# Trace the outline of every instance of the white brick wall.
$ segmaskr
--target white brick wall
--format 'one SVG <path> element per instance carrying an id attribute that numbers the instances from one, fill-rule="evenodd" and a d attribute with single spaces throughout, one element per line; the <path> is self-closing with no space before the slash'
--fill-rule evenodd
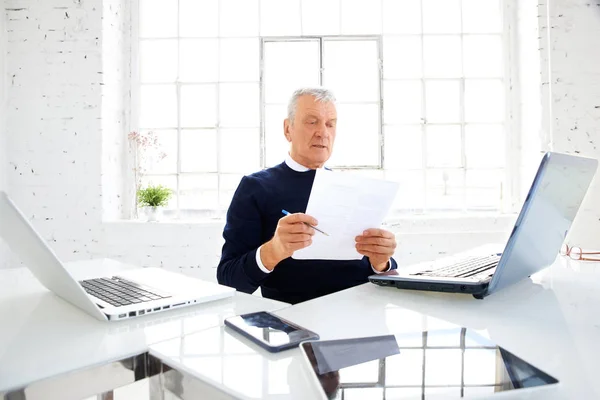
<path id="1" fill-rule="evenodd" d="M 4 8 L 4 0 L 0 0 L 0 10 L 2 11 L 0 14 L 0 189 L 4 189 L 6 186 L 6 180 L 7 164 L 6 160 L 5 123 L 6 109 L 7 111 L 6 100 L 7 99 L 6 92 L 6 40 L 7 36 L 6 31 L 6 14 L 3 12 Z"/>
<path id="2" fill-rule="evenodd" d="M 5 120 L 7 108 L 6 103 L 7 96 L 6 79 L 6 15 L 4 11 L 4 0 L 0 0 L 0 190 L 5 189 L 7 184 L 6 181 L 7 165 L 6 154 L 6 141 Z M 8 250 L 0 238 L 0 268 L 6 268 L 8 261 Z"/>
<path id="3" fill-rule="evenodd" d="M 123 207 L 122 194 L 129 184 L 127 166 L 127 154 L 122 150 L 127 147 L 126 138 L 129 131 L 130 79 L 131 74 L 130 61 L 131 57 L 130 36 L 130 1 L 118 0 L 104 0 L 103 4 L 102 69 L 103 74 L 102 101 L 102 186 L 103 220 L 112 220 L 121 219 L 127 216 Z"/>
<path id="4" fill-rule="evenodd" d="M 552 131 L 553 150 L 596 158 L 600 158 L 600 1 L 574 0 L 549 0 L 549 24 L 550 71 Z M 577 217 L 567 241 L 584 248 L 600 250 L 600 173 L 598 173 Z"/>
<path id="5" fill-rule="evenodd" d="M 46 0 L 42 1 L 4 0 L 8 22 L 8 139 L 9 157 L 8 186 L 17 202 L 62 258 L 68 260 L 101 256 L 113 257 L 142 265 L 157 265 L 213 280 L 222 242 L 222 224 L 106 222 L 126 214 L 119 197 L 127 183 L 128 170 L 124 146 L 129 124 L 127 117 L 129 62 L 128 24 L 129 2 L 125 0 Z M 528 35 L 529 40 L 521 41 L 520 56 L 530 58 L 521 65 L 527 76 L 520 84 L 529 97 L 521 105 L 523 137 L 522 156 L 535 166 L 541 151 L 549 145 L 550 125 L 555 149 L 597 155 L 585 132 L 596 138 L 600 109 L 595 108 L 592 88 L 597 84 L 600 11 L 579 0 L 561 0 L 552 4 L 551 55 L 556 62 L 552 67 L 553 86 L 545 85 L 540 66 L 548 61 L 547 54 L 539 63 L 537 50 L 545 40 L 538 41 L 537 35 L 544 37 L 545 3 L 527 8 L 519 2 L 519 35 Z M 452 253 L 480 243 L 505 240 L 510 228 L 510 218 L 491 223 L 475 219 L 462 223 L 460 232 L 447 232 L 457 226 L 456 221 L 436 222 L 425 218 L 393 225 L 389 228 L 398 234 L 399 250 L 397 258 L 403 263 L 431 258 L 440 253 Z M 598 217 L 591 199 L 586 203 L 586 210 L 576 224 L 577 244 L 600 248 L 600 243 L 579 241 L 593 232 L 598 236 Z M 544 103 L 544 94 L 548 97 L 551 89 L 553 94 L 555 123 L 544 125 L 541 115 L 549 115 L 548 102 Z M 569 57 L 559 57 L 567 48 Z M 578 126 L 577 132 L 571 131 L 576 121 Z"/>
<path id="6" fill-rule="evenodd" d="M 100 248 L 102 236 L 101 225 L 102 202 L 101 197 L 101 107 L 102 61 L 101 52 L 102 0 L 73 1 L 69 0 L 35 1 L 5 0 L 8 36 L 8 110 L 7 114 L 8 176 L 8 188 L 14 200 L 62 258 L 68 260 L 101 255 Z"/>

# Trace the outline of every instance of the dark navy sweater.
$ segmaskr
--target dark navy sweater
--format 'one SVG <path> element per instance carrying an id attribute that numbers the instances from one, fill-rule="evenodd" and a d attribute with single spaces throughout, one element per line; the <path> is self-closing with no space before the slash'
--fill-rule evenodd
<path id="1" fill-rule="evenodd" d="M 374 274 L 367 256 L 360 260 L 297 260 L 290 257 L 280 262 L 271 273 L 265 273 L 259 267 L 256 261 L 256 250 L 273 237 L 279 219 L 283 217 L 282 208 L 292 213 L 305 212 L 315 175 L 315 169 L 299 173 L 283 163 L 274 167 L 243 177 L 231 201 L 223 234 L 225 241 L 217 271 L 218 282 L 246 293 L 253 293 L 259 286 L 264 297 L 294 304 L 338 291 L 367 282 L 367 277 Z M 396 262 L 392 259 L 390 268 L 396 268 Z"/>

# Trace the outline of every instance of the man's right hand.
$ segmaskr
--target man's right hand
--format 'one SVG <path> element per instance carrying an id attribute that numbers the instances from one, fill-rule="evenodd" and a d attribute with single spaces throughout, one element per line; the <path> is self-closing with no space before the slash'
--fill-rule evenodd
<path id="1" fill-rule="evenodd" d="M 262 246 L 260 256 L 264 266 L 269 270 L 273 270 L 278 263 L 287 258 L 292 256 L 295 251 L 309 246 L 312 242 L 312 237 L 315 233 L 314 229 L 304 223 L 316 226 L 318 223 L 316 219 L 303 213 L 296 213 L 282 217 L 279 221 L 273 238 Z"/>

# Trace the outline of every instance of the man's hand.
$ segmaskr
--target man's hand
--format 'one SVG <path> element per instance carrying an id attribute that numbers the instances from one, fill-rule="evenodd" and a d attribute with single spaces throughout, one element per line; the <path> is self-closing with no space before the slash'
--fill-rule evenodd
<path id="1" fill-rule="evenodd" d="M 368 257 L 371 264 L 376 271 L 384 271 L 387 267 L 389 260 L 393 256 L 396 246 L 396 242 L 395 235 L 388 231 L 380 229 L 367 229 L 362 235 L 355 238 L 357 252 Z"/>
<path id="2" fill-rule="evenodd" d="M 273 238 L 262 246 L 260 256 L 265 268 L 272 270 L 281 261 L 292 256 L 295 251 L 309 246 L 312 242 L 312 236 L 316 233 L 313 228 L 305 224 L 306 223 L 314 226 L 318 223 L 316 219 L 303 213 L 296 213 L 282 217 L 279 221 Z"/>

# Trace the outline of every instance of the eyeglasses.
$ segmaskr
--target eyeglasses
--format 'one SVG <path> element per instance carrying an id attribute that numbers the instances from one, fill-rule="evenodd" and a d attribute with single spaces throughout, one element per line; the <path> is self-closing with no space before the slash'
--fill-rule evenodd
<path id="1" fill-rule="evenodd" d="M 600 262 L 600 252 L 583 252 L 580 247 L 571 247 L 566 244 L 563 244 L 560 251 L 560 255 L 567 256 L 574 260 L 589 261 L 596 261 Z M 589 258 L 583 257 L 587 255 L 595 255 L 598 257 Z"/>

